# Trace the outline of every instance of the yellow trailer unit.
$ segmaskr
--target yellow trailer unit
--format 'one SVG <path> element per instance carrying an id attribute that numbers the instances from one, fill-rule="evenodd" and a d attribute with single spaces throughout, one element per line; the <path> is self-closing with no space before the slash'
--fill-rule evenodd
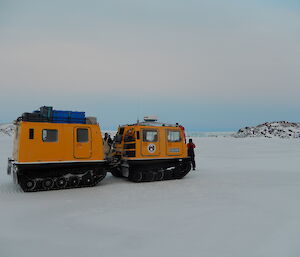
<path id="1" fill-rule="evenodd" d="M 78 118 L 66 117 L 67 113 L 71 117 L 73 112 L 63 112 L 55 117 L 55 111 L 51 111 L 49 116 L 45 117 L 41 111 L 39 112 L 23 114 L 15 123 L 15 133 L 13 153 L 12 157 L 8 162 L 8 173 L 13 175 L 14 181 L 21 186 L 24 191 L 34 191 L 69 188 L 90 186 L 94 186 L 105 177 L 107 170 L 107 164 L 104 157 L 102 138 L 100 128 L 97 123 L 87 125 L 86 118 Z"/>

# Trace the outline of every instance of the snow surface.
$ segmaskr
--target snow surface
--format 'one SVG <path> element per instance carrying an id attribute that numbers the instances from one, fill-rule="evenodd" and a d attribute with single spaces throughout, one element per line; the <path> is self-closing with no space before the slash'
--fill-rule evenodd
<path id="1" fill-rule="evenodd" d="M 137 184 L 109 176 L 96 187 L 78 189 L 31 193 L 23 193 L 6 174 L 6 160 L 11 152 L 11 137 L 0 135 L 0 257 L 20 256 L 25 257 L 82 256 L 151 257 L 155 256 L 164 257 L 200 257 L 300 257 L 300 208 L 299 204 L 300 188 L 300 172 L 299 168 L 300 140 L 253 138 L 242 139 L 221 137 L 213 138 L 195 138 L 197 169 L 181 180 Z"/>

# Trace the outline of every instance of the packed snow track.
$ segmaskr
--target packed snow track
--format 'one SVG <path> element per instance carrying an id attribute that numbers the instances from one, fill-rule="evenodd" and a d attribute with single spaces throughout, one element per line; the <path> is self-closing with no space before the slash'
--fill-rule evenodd
<path id="1" fill-rule="evenodd" d="M 253 138 L 240 139 L 234 138 L 195 138 L 197 170 L 191 172 L 181 180 L 176 180 L 137 184 L 109 175 L 96 187 L 33 193 L 23 193 L 20 188 L 12 183 L 12 178 L 6 175 L 6 161 L 11 152 L 11 136 L 0 135 L 0 256 L 7 257 L 21 256 L 26 257 L 78 256 L 143 257 L 186 257 L 230 257 L 234 256 L 245 257 L 259 256 L 264 257 L 300 257 L 299 239 L 300 235 L 300 208 L 299 204 L 300 188 L 300 140 Z"/>

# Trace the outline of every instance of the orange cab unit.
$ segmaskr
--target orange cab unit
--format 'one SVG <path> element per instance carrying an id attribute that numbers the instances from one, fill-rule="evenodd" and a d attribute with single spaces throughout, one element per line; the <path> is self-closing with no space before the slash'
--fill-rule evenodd
<path id="1" fill-rule="evenodd" d="M 115 140 L 115 148 L 114 157 L 112 162 L 114 167 L 111 172 L 115 176 L 122 177 L 126 177 L 130 180 L 135 182 L 152 181 L 174 179 L 179 179 L 185 176 L 190 171 L 191 167 L 190 159 L 187 155 L 186 141 L 184 128 L 177 124 L 171 124 L 159 123 L 155 118 L 147 117 L 144 122 L 138 122 L 134 124 L 129 124 L 119 127 Z"/>

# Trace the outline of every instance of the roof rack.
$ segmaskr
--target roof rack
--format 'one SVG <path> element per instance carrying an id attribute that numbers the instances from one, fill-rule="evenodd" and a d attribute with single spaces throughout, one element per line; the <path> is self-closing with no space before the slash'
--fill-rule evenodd
<path id="1" fill-rule="evenodd" d="M 30 113 L 27 112 L 22 114 L 22 116 L 17 119 L 18 121 L 39 122 L 64 123 L 71 123 L 86 124 L 86 121 L 85 112 L 66 111 L 58 110 L 54 110 L 53 107 L 43 106 L 37 110 Z"/>
<path id="2" fill-rule="evenodd" d="M 142 122 L 137 122 L 137 123 L 121 125 L 121 127 L 128 126 L 149 126 L 166 127 L 179 127 L 180 125 L 178 123 L 174 124 L 163 123 L 154 121 L 148 122 L 149 121 L 146 121 Z"/>

